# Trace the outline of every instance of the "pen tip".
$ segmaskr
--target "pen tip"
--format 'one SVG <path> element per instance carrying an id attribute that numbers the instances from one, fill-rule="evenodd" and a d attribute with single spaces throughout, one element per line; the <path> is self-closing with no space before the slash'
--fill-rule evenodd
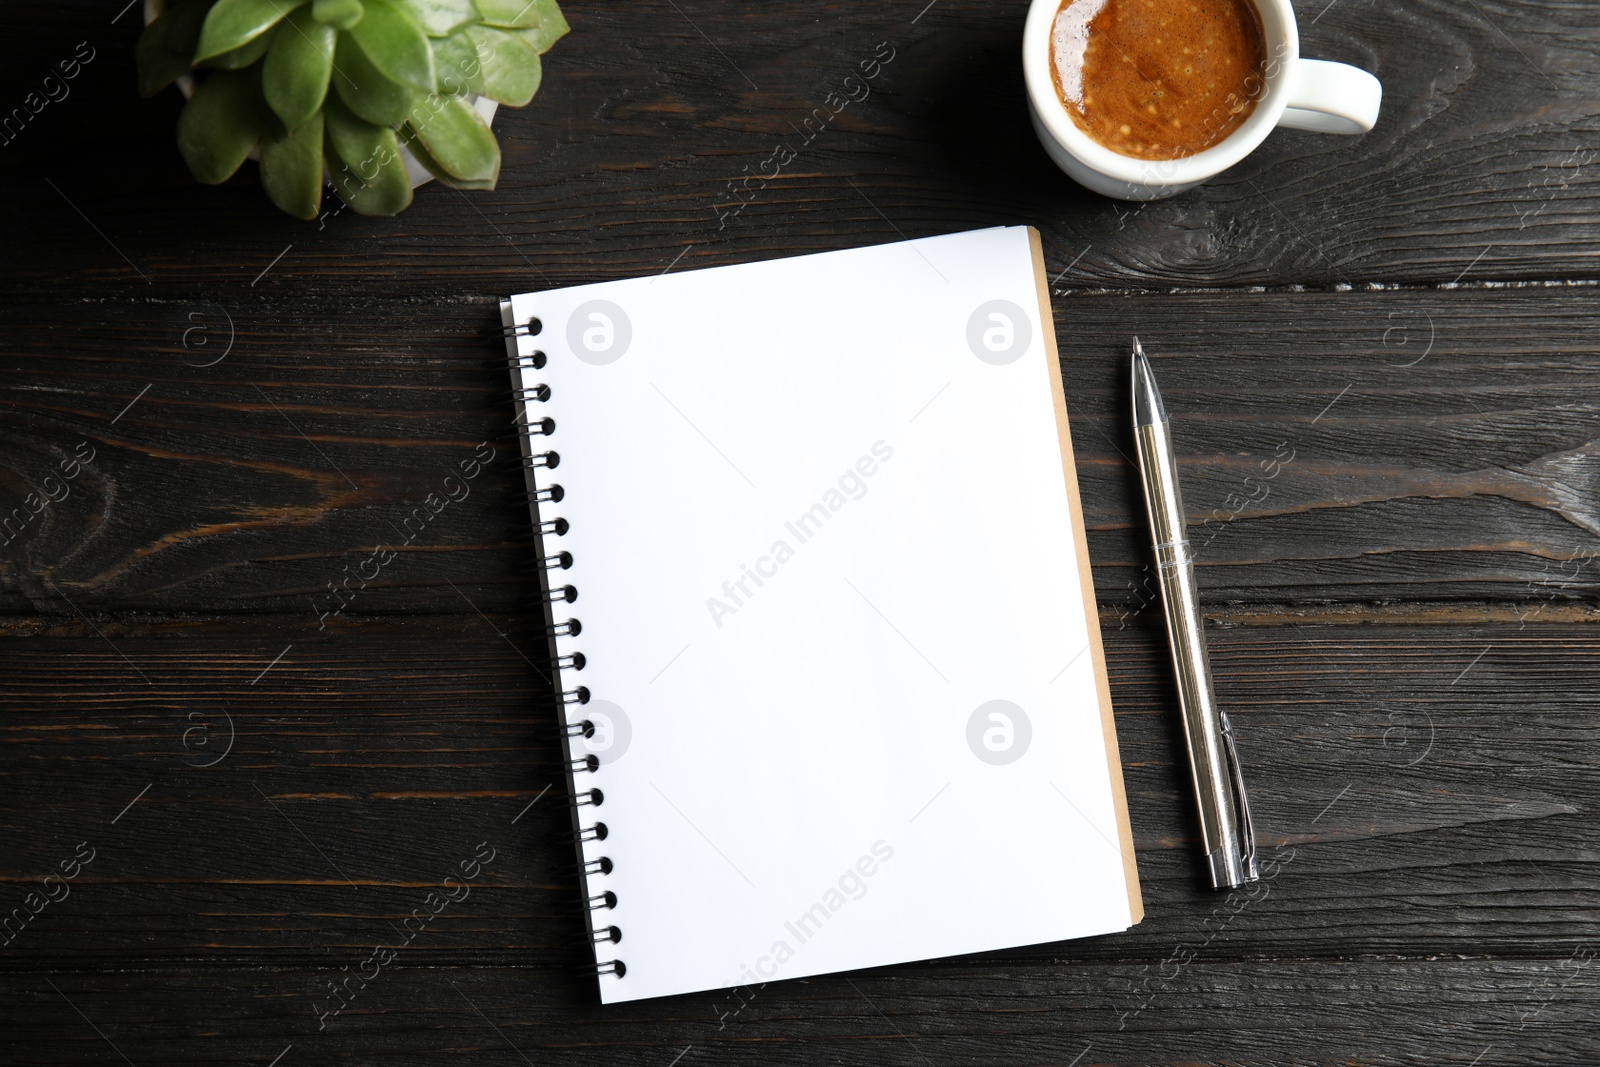
<path id="1" fill-rule="evenodd" d="M 1136 426 L 1149 425 L 1166 421 L 1166 412 L 1149 361 L 1135 336 L 1131 361 L 1134 417 Z"/>

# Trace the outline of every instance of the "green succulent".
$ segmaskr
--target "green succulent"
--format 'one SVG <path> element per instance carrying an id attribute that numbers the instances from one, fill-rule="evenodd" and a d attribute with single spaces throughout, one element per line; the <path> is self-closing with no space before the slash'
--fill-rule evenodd
<path id="1" fill-rule="evenodd" d="M 258 147 L 262 186 L 273 203 L 291 215 L 310 220 L 319 214 L 325 170 L 341 198 L 362 215 L 394 215 L 409 205 L 413 193 L 399 149 L 402 144 L 439 180 L 462 189 L 494 188 L 502 156 L 490 127 L 466 101 L 470 93 L 512 106 L 527 105 L 540 86 L 542 54 L 569 30 L 555 0 L 170 0 L 162 14 L 147 26 L 137 45 L 140 92 L 150 97 L 191 71 L 205 74 L 178 119 L 177 144 L 194 177 L 206 185 L 225 182 Z"/>

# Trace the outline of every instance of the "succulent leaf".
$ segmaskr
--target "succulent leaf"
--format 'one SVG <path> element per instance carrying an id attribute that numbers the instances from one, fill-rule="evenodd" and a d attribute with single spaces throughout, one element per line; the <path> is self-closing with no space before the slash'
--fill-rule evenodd
<path id="1" fill-rule="evenodd" d="M 312 11 L 315 20 L 338 29 L 350 29 L 360 22 L 365 12 L 360 0 L 314 0 Z"/>
<path id="2" fill-rule="evenodd" d="M 427 156 L 456 182 L 487 182 L 490 189 L 497 178 L 501 159 L 499 146 L 488 126 L 477 112 L 459 97 L 428 94 L 414 108 L 406 126 L 411 135 L 407 143 L 414 148 L 419 141 Z"/>
<path id="3" fill-rule="evenodd" d="M 412 203 L 413 192 L 410 179 L 403 162 L 397 157 L 380 168 L 372 183 L 365 185 L 347 177 L 342 180 L 336 179 L 335 186 L 342 200 L 359 214 L 370 216 L 392 216 L 398 214 Z"/>
<path id="4" fill-rule="evenodd" d="M 202 66 L 207 68 L 235 70 L 247 68 L 258 62 L 265 53 L 271 42 L 273 32 L 269 31 L 237 49 L 232 50 L 199 62 L 196 66 Z"/>
<path id="5" fill-rule="evenodd" d="M 481 80 L 481 64 L 476 47 L 463 30 L 448 37 L 434 39 L 430 42 L 434 52 L 435 59 L 437 91 L 443 95 L 459 95 L 469 92 L 480 92 Z"/>
<path id="6" fill-rule="evenodd" d="M 357 42 L 373 65 L 390 80 L 429 93 L 434 89 L 435 73 L 432 51 L 422 27 L 407 10 L 388 0 L 363 0 L 365 14 L 357 25 L 345 32 Z"/>
<path id="7" fill-rule="evenodd" d="M 533 3 L 528 0 L 472 0 L 481 15 L 484 23 L 494 26 L 512 28 L 526 28 L 537 25 L 540 20 L 540 14 Z"/>
<path id="8" fill-rule="evenodd" d="M 292 10 L 302 5 L 307 0 L 217 0 L 205 18 L 194 60 L 197 64 L 238 50 L 260 38 Z M 248 65 L 247 61 L 235 65 L 240 67 Z"/>
<path id="9" fill-rule="evenodd" d="M 258 73 L 254 71 L 217 71 L 201 82 L 193 98 L 187 102 L 178 120 L 177 139 L 180 152 L 196 179 L 205 184 L 219 184 L 233 175 L 269 127 L 269 116 L 261 92 Z"/>
<path id="10" fill-rule="evenodd" d="M 151 97 L 191 69 L 193 58 L 207 10 L 207 4 L 201 0 L 181 0 L 170 6 L 142 32 L 136 47 L 139 89 L 142 96 Z"/>
<path id="11" fill-rule="evenodd" d="M 404 4 L 422 26 L 428 36 L 436 38 L 446 37 L 464 27 L 479 22 L 481 16 L 471 0 L 403 0 Z"/>
<path id="12" fill-rule="evenodd" d="M 463 32 L 475 48 L 479 69 L 473 91 L 501 103 L 517 106 L 526 105 L 537 92 L 542 74 L 542 65 L 538 54 L 514 33 L 488 26 L 474 26 Z"/>
<path id="13" fill-rule="evenodd" d="M 543 54 L 557 41 L 568 33 L 570 28 L 555 0 L 529 0 L 530 11 L 538 15 L 537 23 L 527 28 L 513 30 L 538 54 Z"/>
<path id="14" fill-rule="evenodd" d="M 416 160 L 440 182 L 454 188 L 468 190 L 492 190 L 495 186 L 495 180 L 468 180 L 458 178 L 452 175 L 429 154 L 420 140 L 413 135 L 409 127 L 401 130 L 401 139 Z"/>
<path id="15" fill-rule="evenodd" d="M 398 142 L 391 127 L 369 122 L 352 112 L 335 95 L 329 99 L 324 108 L 325 126 L 328 138 L 338 156 L 347 165 L 359 184 L 366 184 L 373 176 L 387 154 L 398 154 Z"/>
<path id="16" fill-rule="evenodd" d="M 275 31 L 263 67 L 262 83 L 265 99 L 286 126 L 292 129 L 309 118 L 321 108 L 327 93 L 337 35 L 333 27 L 316 21 L 306 8 L 291 13 Z"/>
<path id="17" fill-rule="evenodd" d="M 418 94 L 408 87 L 392 81 L 377 69 L 347 30 L 338 34 L 332 83 L 338 96 L 355 114 L 368 121 L 382 125 L 397 126 L 407 120 Z"/>
<path id="18" fill-rule="evenodd" d="M 412 189 L 394 129 L 368 123 L 348 111 L 335 98 L 325 107 L 327 163 L 336 189 L 344 202 L 360 214 L 385 216 L 397 214 L 412 202 Z"/>
<path id="19" fill-rule="evenodd" d="M 323 176 L 324 120 L 319 110 L 298 126 L 280 136 L 268 136 L 261 141 L 260 170 L 263 189 L 274 204 L 287 213 L 303 219 L 316 218 L 320 207 Z"/>

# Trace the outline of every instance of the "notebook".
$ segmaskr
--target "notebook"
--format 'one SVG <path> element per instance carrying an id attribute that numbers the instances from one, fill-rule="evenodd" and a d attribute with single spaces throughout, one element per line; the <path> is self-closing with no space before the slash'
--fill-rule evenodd
<path id="1" fill-rule="evenodd" d="M 1124 931 L 1143 916 L 1039 239 L 1030 227 L 1004 227 L 877 246 L 516 295 L 502 306 L 557 675 L 583 901 L 602 1001 L 615 1003 Z"/>

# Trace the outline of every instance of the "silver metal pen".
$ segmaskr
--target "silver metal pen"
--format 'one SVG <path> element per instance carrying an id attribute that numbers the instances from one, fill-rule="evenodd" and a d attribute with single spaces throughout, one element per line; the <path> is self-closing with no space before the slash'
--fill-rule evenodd
<path id="1" fill-rule="evenodd" d="M 1138 340 L 1134 337 L 1132 363 L 1133 411 L 1140 473 L 1151 530 L 1183 722 L 1199 812 L 1203 846 L 1214 888 L 1231 888 L 1259 878 L 1248 801 L 1228 717 L 1216 704 L 1208 661 L 1192 552 L 1186 533 L 1186 525 L 1170 426 L 1149 362 Z"/>

